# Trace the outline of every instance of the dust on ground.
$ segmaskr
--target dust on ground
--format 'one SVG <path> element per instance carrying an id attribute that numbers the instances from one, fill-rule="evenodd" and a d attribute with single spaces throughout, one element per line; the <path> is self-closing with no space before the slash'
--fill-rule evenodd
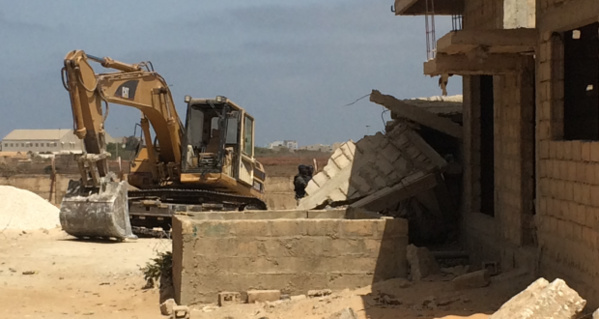
<path id="1" fill-rule="evenodd" d="M 157 289 L 142 290 L 145 283 L 140 268 L 160 251 L 170 250 L 171 242 L 167 239 L 140 239 L 123 243 L 84 241 L 76 240 L 58 229 L 21 232 L 6 230 L 0 233 L 0 318 L 10 319 L 15 318 L 129 318 L 150 319 L 167 318 L 160 314 Z M 449 277 L 437 277 L 417 283 L 411 283 L 400 278 L 357 289 L 339 291 L 325 297 L 267 303 L 233 305 L 219 308 L 213 305 L 192 307 L 191 319 L 294 318 L 326 318 L 331 314 L 347 307 L 354 309 L 360 318 L 384 319 L 389 318 L 439 318 L 451 315 L 466 317 L 475 314 L 472 318 L 485 318 L 507 300 L 532 282 L 532 278 L 523 273 L 511 272 L 494 277 L 490 287 L 460 291 L 453 290 Z"/>
<path id="2" fill-rule="evenodd" d="M 56 228 L 50 230 L 22 231 L 6 230 L 0 233 L 0 318 L 46 318 L 50 319 L 65 318 L 142 318 L 146 319 L 161 318 L 158 302 L 158 293 L 156 289 L 142 290 L 145 283 L 140 268 L 160 251 L 170 250 L 171 244 L 168 239 L 142 239 L 120 243 L 115 242 L 79 241 Z"/>
<path id="3" fill-rule="evenodd" d="M 226 318 L 232 319 L 243 318 L 263 318 L 274 319 L 295 318 L 318 319 L 327 318 L 332 314 L 348 307 L 352 308 L 360 319 L 389 319 L 400 318 L 404 319 L 439 318 L 449 319 L 458 318 L 485 319 L 505 302 L 532 282 L 533 278 L 524 272 L 514 271 L 493 278 L 490 287 L 458 291 L 454 290 L 449 277 L 438 276 L 415 284 L 404 279 L 393 279 L 370 286 L 352 290 L 348 289 L 323 297 L 252 304 L 231 305 L 219 308 L 213 305 L 197 306 L 191 311 L 191 319 Z"/>

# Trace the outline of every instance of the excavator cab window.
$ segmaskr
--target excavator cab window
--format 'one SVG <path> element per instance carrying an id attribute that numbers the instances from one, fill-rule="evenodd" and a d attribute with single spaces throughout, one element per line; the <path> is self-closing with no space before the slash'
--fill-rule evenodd
<path id="1" fill-rule="evenodd" d="M 240 134 L 240 113 L 230 108 L 226 103 L 203 103 L 190 105 L 188 109 L 188 116 L 186 122 L 186 147 L 184 151 L 185 164 L 184 170 L 188 171 L 217 172 L 221 172 L 221 167 L 231 161 L 230 155 L 239 152 Z M 235 174 L 231 169 L 231 174 Z"/>
<path id="2" fill-rule="evenodd" d="M 253 119 L 246 115 L 244 119 L 244 153 L 249 156 L 253 156 L 253 151 L 254 147 L 253 142 Z"/>

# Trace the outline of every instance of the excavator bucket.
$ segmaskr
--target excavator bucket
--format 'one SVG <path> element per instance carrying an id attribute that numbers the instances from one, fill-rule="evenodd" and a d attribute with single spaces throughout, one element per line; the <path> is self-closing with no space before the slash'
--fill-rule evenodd
<path id="1" fill-rule="evenodd" d="M 73 236 L 80 238 L 113 238 L 119 240 L 123 240 L 127 238 L 135 238 L 132 232 L 129 217 L 127 194 L 127 181 L 118 182 L 105 178 L 100 184 L 100 188 L 90 189 L 82 186 L 80 181 L 70 180 L 67 192 L 62 202 L 60 212 L 60 219 L 61 225 L 64 231 Z"/>

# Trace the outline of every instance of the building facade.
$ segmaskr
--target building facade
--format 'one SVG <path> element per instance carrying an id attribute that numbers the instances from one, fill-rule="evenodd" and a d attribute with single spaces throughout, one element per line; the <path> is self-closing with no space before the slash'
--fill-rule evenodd
<path id="1" fill-rule="evenodd" d="M 503 269 L 525 266 L 550 279 L 559 277 L 564 279 L 595 307 L 599 305 L 599 277 L 596 270 L 599 258 L 599 0 L 395 0 L 396 15 L 451 15 L 456 30 L 441 37 L 434 45 L 424 66 L 424 73 L 433 76 L 462 75 L 464 102 L 463 148 L 464 182 L 462 218 L 462 240 L 476 261 L 499 261 Z M 432 2 L 436 11 L 430 11 Z M 454 76 L 449 81 L 460 80 Z"/>
<path id="2" fill-rule="evenodd" d="M 82 141 L 74 134 L 72 129 L 18 129 L 12 131 L 1 140 L 2 152 L 41 153 L 82 153 L 84 149 Z M 107 136 L 107 143 L 114 142 L 112 138 Z"/>

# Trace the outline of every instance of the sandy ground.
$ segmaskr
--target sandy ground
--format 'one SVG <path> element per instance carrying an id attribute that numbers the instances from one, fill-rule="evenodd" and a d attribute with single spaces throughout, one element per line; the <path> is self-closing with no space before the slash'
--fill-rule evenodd
<path id="1" fill-rule="evenodd" d="M 141 289 L 145 283 L 139 268 L 156 255 L 156 251 L 170 250 L 170 240 L 162 239 L 142 239 L 122 243 L 78 241 L 55 228 L 49 231 L 33 231 L 25 233 L 18 231 L 5 231 L 0 233 L 0 318 L 141 318 L 166 318 L 161 316 L 158 304 L 158 291 L 154 289 L 146 290 Z"/>
<path id="2" fill-rule="evenodd" d="M 142 318 L 147 319 L 168 318 L 160 315 L 157 289 L 143 290 L 144 280 L 139 268 L 158 252 L 170 249 L 170 241 L 165 239 L 142 239 L 122 243 L 77 241 L 57 229 L 49 231 L 18 232 L 6 230 L 0 233 L 0 318 Z M 534 280 L 518 271 L 494 277 L 490 287 L 460 291 L 452 290 L 450 278 L 440 276 L 417 284 L 398 279 L 354 290 L 344 290 L 325 297 L 257 304 L 233 305 L 221 308 L 211 305 L 193 307 L 191 319 L 292 318 L 326 318 L 331 314 L 349 306 L 362 318 L 380 319 L 393 318 L 439 318 L 452 315 L 476 318 L 485 318 L 513 295 Z"/>

